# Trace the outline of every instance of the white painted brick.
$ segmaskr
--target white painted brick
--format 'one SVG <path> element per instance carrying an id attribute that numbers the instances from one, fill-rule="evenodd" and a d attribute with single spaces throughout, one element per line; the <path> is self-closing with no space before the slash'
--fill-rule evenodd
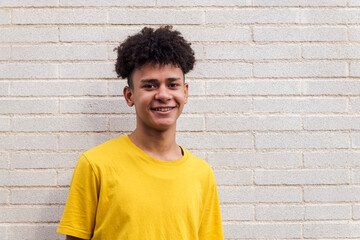
<path id="1" fill-rule="evenodd" d="M 187 76 L 184 77 L 186 78 L 185 81 L 187 82 L 189 86 L 189 96 L 200 95 L 205 95 L 205 81 L 201 80 L 193 80 L 191 79 L 189 80 L 188 81 Z"/>
<path id="2" fill-rule="evenodd" d="M 254 112 L 279 113 L 277 112 L 286 113 L 322 113 L 347 112 L 347 100 L 344 98 L 258 98 L 254 100 Z"/>
<path id="3" fill-rule="evenodd" d="M 201 131 L 205 130 L 205 124 L 204 117 L 200 116 L 189 116 L 181 115 L 177 122 L 177 131 Z"/>
<path id="4" fill-rule="evenodd" d="M 306 95 L 324 95 L 322 94 L 331 95 L 358 95 L 360 92 L 360 82 L 357 80 L 348 80 L 340 79 L 338 80 L 307 80 L 303 82 L 303 93 Z"/>
<path id="5" fill-rule="evenodd" d="M 247 117 L 241 116 L 234 117 L 228 116 L 220 117 L 214 116 L 216 117 L 207 117 L 207 130 L 212 130 L 219 131 L 217 130 L 228 131 L 233 131 L 256 130 L 301 130 L 302 128 L 301 121 L 301 117 L 289 117 L 267 116 L 258 116 L 260 117 L 252 116 Z"/>
<path id="6" fill-rule="evenodd" d="M 110 131 L 133 131 L 136 127 L 136 116 L 133 116 L 129 117 L 110 117 L 109 121 L 110 125 Z"/>
<path id="7" fill-rule="evenodd" d="M 12 223 L 21 222 L 56 222 L 58 217 L 58 207 L 54 206 L 51 207 L 47 206 L 42 207 L 26 206 L 21 206 L 11 207 L 3 206 L 1 207 L 0 208 L 0 222 Z"/>
<path id="8" fill-rule="evenodd" d="M 57 141 L 56 136 L 50 135 L 0 135 L 0 149 L 7 150 L 55 150 L 57 146 Z"/>
<path id="9" fill-rule="evenodd" d="M 10 47 L 6 46 L 0 46 L 0 60 L 8 60 L 10 56 Z"/>
<path id="10" fill-rule="evenodd" d="M 302 220 L 304 219 L 305 211 L 304 206 L 298 205 L 258 205 L 255 210 L 256 214 L 256 220 L 286 220 L 284 221 L 293 220 Z"/>
<path id="11" fill-rule="evenodd" d="M 315 170 L 303 169 L 301 170 L 255 170 L 255 183 L 259 185 L 269 185 L 280 184 L 284 185 L 305 184 L 350 184 L 350 175 L 349 170 Z"/>
<path id="12" fill-rule="evenodd" d="M 360 53 L 360 49 L 358 45 L 342 45 L 337 44 L 335 45 L 306 45 L 302 46 L 302 56 L 306 59 L 358 59 L 358 57 Z"/>
<path id="13" fill-rule="evenodd" d="M 275 168 L 281 168 L 302 167 L 302 158 L 301 153 L 291 152 L 222 152 L 208 152 L 208 161 L 211 166 L 216 167 L 248 167 Z"/>
<path id="14" fill-rule="evenodd" d="M 128 36 L 136 33 L 142 28 L 136 27 L 131 28 L 127 27 L 98 27 L 82 26 L 77 27 L 60 27 L 60 40 L 63 42 L 107 42 L 112 41 L 117 43 L 124 40 Z"/>
<path id="15" fill-rule="evenodd" d="M 225 6 L 251 6 L 251 0 L 201 0 L 158 0 L 157 3 L 158 6 L 208 6 L 220 6 L 218 7 Z"/>
<path id="16" fill-rule="evenodd" d="M 11 204 L 65 204 L 66 201 L 68 196 L 68 189 L 56 188 L 17 188 L 11 190 Z"/>
<path id="17" fill-rule="evenodd" d="M 329 117 L 305 117 L 304 120 L 304 129 L 307 130 L 360 130 L 360 117 L 344 116 L 333 116 Z"/>
<path id="18" fill-rule="evenodd" d="M 358 184 L 360 183 L 360 170 L 356 169 L 354 169 L 352 173 L 352 182 Z"/>
<path id="19" fill-rule="evenodd" d="M 228 224 L 224 225 L 224 237 L 227 239 L 287 239 L 300 239 L 302 235 L 301 224 L 297 223 L 243 223 L 239 224 Z"/>
<path id="20" fill-rule="evenodd" d="M 196 60 L 200 60 L 204 59 L 204 47 L 202 45 L 196 44 L 191 44 L 191 48 L 193 49 L 195 58 Z"/>
<path id="21" fill-rule="evenodd" d="M 10 118 L 8 117 L 1 117 L 0 115 L 0 132 L 3 131 L 9 131 L 10 129 Z"/>
<path id="22" fill-rule="evenodd" d="M 360 41 L 360 28 L 358 27 L 349 27 L 349 40 L 352 41 Z"/>
<path id="23" fill-rule="evenodd" d="M 10 15 L 9 11 L 4 10 L 0 10 L 0 24 L 9 24 L 10 22 Z"/>
<path id="24" fill-rule="evenodd" d="M 205 98 L 207 99 L 199 98 L 189 98 L 188 102 L 185 106 L 184 111 L 186 113 L 232 113 L 251 112 L 251 99 L 243 98 Z"/>
<path id="25" fill-rule="evenodd" d="M 360 224 L 358 223 L 331 223 L 326 222 L 322 223 L 305 223 L 304 226 L 304 237 L 307 238 L 319 239 L 322 238 L 339 238 L 343 239 L 348 238 L 360 238 Z"/>
<path id="26" fill-rule="evenodd" d="M 10 194 L 9 190 L 5 189 L 0 189 L 0 203 L 8 203 L 9 201 L 9 194 Z"/>
<path id="27" fill-rule="evenodd" d="M 109 10 L 109 23 L 114 24 L 199 24 L 203 23 L 203 11 L 195 10 L 186 10 L 186 11 L 167 9 L 157 9 L 153 10 L 147 9 L 142 10 Z"/>
<path id="28" fill-rule="evenodd" d="M 255 134 L 255 140 L 256 148 L 261 149 L 273 148 L 284 149 L 299 149 L 303 148 L 307 149 L 314 149 L 345 148 L 349 148 L 350 143 L 349 134 L 338 133 L 316 133 L 312 134 L 304 133 L 275 133 L 273 134 Z"/>
<path id="29" fill-rule="evenodd" d="M 5 96 L 9 95 L 10 83 L 11 82 L 0 81 L 0 96 Z"/>
<path id="30" fill-rule="evenodd" d="M 14 117 L 12 121 L 12 131 L 16 132 L 18 131 L 35 132 L 39 132 L 68 131 L 75 132 L 82 131 L 80 132 L 93 131 L 107 131 L 107 117 L 91 117 Z"/>
<path id="31" fill-rule="evenodd" d="M 351 98 L 350 101 L 351 111 L 354 112 L 360 112 L 360 98 Z"/>
<path id="32" fill-rule="evenodd" d="M 4 168 L 3 169 L 10 167 L 9 166 L 9 155 L 5 153 L 0 153 L 0 169 Z"/>
<path id="33" fill-rule="evenodd" d="M 33 1 L 15 0 L 1 0 L 0 5 L 0 7 L 43 7 L 58 6 L 58 0 L 39 0 Z"/>
<path id="34" fill-rule="evenodd" d="M 229 187 L 218 187 L 220 202 L 225 203 L 259 203 L 282 202 L 282 203 L 289 202 L 287 203 L 296 202 L 302 202 L 302 192 L 300 187 L 243 187 L 239 188 Z"/>
<path id="35" fill-rule="evenodd" d="M 113 81 L 109 81 L 108 85 L 109 91 L 109 95 L 122 96 L 123 96 L 123 90 L 126 85 L 127 87 L 127 79 L 118 79 L 120 80 Z"/>
<path id="36" fill-rule="evenodd" d="M 7 229 L 6 225 L 2 226 L 1 224 L 0 227 L 0 239 L 7 239 Z"/>
<path id="37" fill-rule="evenodd" d="M 13 113 L 56 113 L 58 108 L 57 105 L 57 100 L 53 99 L 40 99 L 28 98 L 24 98 L 22 99 L 1 99 L 0 104 L 0 113 L 6 114 Z"/>
<path id="38" fill-rule="evenodd" d="M 86 150 L 92 148 L 105 142 L 106 141 L 116 137 L 118 137 L 118 134 L 117 136 L 108 134 L 98 134 L 94 135 L 61 135 L 60 137 L 59 148 L 62 150 Z"/>
<path id="39" fill-rule="evenodd" d="M 351 206 L 349 205 L 307 205 L 309 206 L 305 206 L 305 219 L 308 220 L 350 220 L 352 215 L 351 210 Z"/>
<path id="40" fill-rule="evenodd" d="M 297 27 L 254 27 L 254 40 L 257 42 L 281 42 L 285 41 L 304 42 L 310 41 L 314 42 L 339 41 L 346 41 L 347 29 L 344 27 L 301 27 L 295 26 Z"/>
<path id="41" fill-rule="evenodd" d="M 222 62 L 216 63 L 209 63 L 204 62 L 200 63 L 197 63 L 194 70 L 187 75 L 191 77 L 204 78 L 234 78 L 251 77 L 251 73 L 252 65 L 247 63 L 227 63 Z"/>
<path id="42" fill-rule="evenodd" d="M 65 63 L 60 65 L 60 77 L 63 78 L 116 78 L 115 67 L 114 63 Z"/>
<path id="43" fill-rule="evenodd" d="M 256 60 L 282 59 L 300 59 L 300 47 L 295 45 L 233 45 L 220 45 L 210 45 L 205 47 L 206 55 L 206 59 L 233 59 Z"/>
<path id="44" fill-rule="evenodd" d="M 190 41 L 213 42 L 221 42 L 228 41 L 245 42 L 250 41 L 251 37 L 251 30 L 247 27 L 232 26 L 231 28 L 227 27 L 216 27 L 218 26 L 211 27 L 195 26 L 187 27 L 183 27 L 177 26 L 175 29 L 180 31 L 186 40 Z"/>
<path id="45" fill-rule="evenodd" d="M 348 75 L 348 66 L 346 62 L 293 62 L 289 63 L 254 63 L 254 76 L 257 77 L 343 77 Z"/>
<path id="46" fill-rule="evenodd" d="M 221 214 L 222 220 L 228 221 L 235 220 L 233 221 L 239 220 L 237 221 L 246 220 L 253 220 L 254 218 L 254 207 L 250 205 L 222 205 L 221 208 Z"/>
<path id="47" fill-rule="evenodd" d="M 81 98 L 79 99 L 64 99 L 60 100 L 60 112 L 63 113 L 134 113 L 134 107 L 129 107 L 126 103 L 124 99 L 112 98 L 89 98 L 85 99 Z"/>
<path id="48" fill-rule="evenodd" d="M 16 43 L 21 42 L 57 42 L 58 40 L 58 29 L 54 27 L 2 27 L 4 28 L 0 28 L 0 42 Z"/>
<path id="49" fill-rule="evenodd" d="M 63 9 L 59 10 L 55 9 L 44 10 L 13 10 L 12 17 L 12 23 L 17 24 L 101 24 L 107 22 L 107 15 L 106 11 L 102 10 L 94 9 L 85 9 L 87 10 L 79 9 Z"/>
<path id="50" fill-rule="evenodd" d="M 73 172 L 72 168 L 71 170 L 62 170 L 58 171 L 58 185 L 61 186 L 70 186 L 71 181 L 73 173 Z"/>
<path id="51" fill-rule="evenodd" d="M 330 167 L 360 167 L 360 152 L 342 151 L 340 152 L 305 152 L 304 155 L 304 166 L 307 167 L 317 167 L 321 168 Z"/>
<path id="52" fill-rule="evenodd" d="M 215 170 L 214 172 L 216 180 L 217 185 L 251 185 L 253 182 L 253 175 L 251 170 Z"/>
<path id="53" fill-rule="evenodd" d="M 351 135 L 352 143 L 352 147 L 355 148 L 360 148 L 360 133 L 354 133 Z"/>
<path id="54" fill-rule="evenodd" d="M 355 77 L 359 77 L 360 75 L 360 62 L 353 62 L 351 63 L 350 64 L 350 76 Z"/>
<path id="55" fill-rule="evenodd" d="M 360 6 L 360 2 L 356 0 L 348 0 L 348 6 Z"/>
<path id="56" fill-rule="evenodd" d="M 35 45 L 31 46 L 12 46 L 12 59 L 15 60 L 107 60 L 107 49 L 106 45 L 40 45 Z"/>
<path id="57" fill-rule="evenodd" d="M 327 203 L 334 202 L 358 202 L 360 199 L 360 187 L 358 186 L 333 186 L 329 187 L 305 187 L 304 190 L 304 198 L 305 202 L 323 202 Z"/>
<path id="58" fill-rule="evenodd" d="M 26 170 L 8 171 L 2 170 L 4 171 L 0 171 L 0 185 L 5 186 L 55 186 L 56 184 L 56 171 L 54 170 L 35 170 L 37 171 Z"/>
<path id="59" fill-rule="evenodd" d="M 62 168 L 74 168 L 76 164 L 77 160 L 79 156 L 79 153 L 12 153 L 11 167 L 14 169 L 27 169 L 31 168 L 31 169 Z"/>
<path id="60" fill-rule="evenodd" d="M 353 210 L 353 218 L 356 219 L 360 219 L 360 205 L 354 205 Z"/>
<path id="61" fill-rule="evenodd" d="M 58 69 L 56 64 L 39 64 L 23 63 L 25 64 L 19 63 L 10 63 L 8 64 L 1 64 L 0 67 L 0 78 L 6 79 L 23 78 L 28 79 L 35 78 L 33 79 L 46 78 L 54 78 L 58 77 L 57 69 Z"/>
<path id="62" fill-rule="evenodd" d="M 39 224 L 33 225 L 18 225 L 20 224 L 12 225 L 8 226 L 8 235 L 9 239 L 24 239 L 31 240 L 29 239 L 46 240 L 50 239 L 55 240 L 63 240 L 65 239 L 65 235 L 60 234 L 55 232 L 57 231 L 56 230 L 58 225 L 57 223 L 55 224 L 49 224 L 43 225 Z"/>
<path id="63" fill-rule="evenodd" d="M 241 149 L 252 148 L 252 135 L 246 133 L 224 134 L 214 134 L 206 133 L 208 134 L 201 133 L 197 134 L 193 133 L 191 135 L 178 133 L 176 137 L 178 143 L 186 148 L 193 149 L 199 148 L 210 149 L 223 148 L 230 149 L 234 148 L 235 149 Z"/>
<path id="64" fill-rule="evenodd" d="M 107 81 L 89 81 L 91 80 L 84 81 L 80 80 L 70 81 L 65 80 L 61 81 L 49 81 L 45 80 L 43 81 L 16 81 L 12 82 L 11 89 L 11 95 L 14 96 L 64 96 L 103 95 L 107 95 Z"/>
<path id="65" fill-rule="evenodd" d="M 232 23 L 230 24 L 248 23 L 246 24 L 253 23 L 295 23 L 299 22 L 299 11 L 296 9 L 272 9 L 250 9 L 228 10 L 223 9 L 219 10 L 210 10 L 206 11 L 206 23 L 217 24 L 227 24 Z"/>
<path id="66" fill-rule="evenodd" d="M 152 0 L 124 0 L 120 1 L 116 0 L 104 0 L 100 1 L 94 0 L 60 0 L 60 6 L 65 6 L 80 7 L 89 6 L 94 7 L 92 6 L 105 7 L 126 6 L 131 6 L 129 7 L 138 6 L 154 6 L 154 1 Z"/>
<path id="67" fill-rule="evenodd" d="M 270 95 L 286 95 L 301 94 L 301 82 L 296 80 L 287 81 L 279 80 L 255 80 L 257 81 L 245 80 L 240 81 L 232 80 L 226 80 L 220 81 L 210 80 L 206 82 L 206 91 L 208 95 Z"/>
<path id="68" fill-rule="evenodd" d="M 253 5 L 256 6 L 286 6 L 295 7 L 302 6 L 306 7 L 319 6 L 346 6 L 346 0 L 311 0 L 313 1 L 305 0 L 290 0 L 292 1 L 284 0 L 278 0 L 274 1 L 264 0 L 253 0 Z"/>
<path id="69" fill-rule="evenodd" d="M 358 9 L 343 9 L 339 8 L 337 9 L 304 9 L 300 10 L 300 15 L 301 23 L 324 24 L 349 24 L 360 23 L 360 16 L 359 18 L 360 10 Z"/>

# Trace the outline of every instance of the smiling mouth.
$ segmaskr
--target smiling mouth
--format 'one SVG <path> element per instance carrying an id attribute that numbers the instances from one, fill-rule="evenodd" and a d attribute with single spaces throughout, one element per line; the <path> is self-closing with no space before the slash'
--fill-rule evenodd
<path id="1" fill-rule="evenodd" d="M 152 108 L 152 110 L 163 112 L 166 112 L 171 110 L 175 108 L 173 107 L 160 107 L 156 108 Z"/>

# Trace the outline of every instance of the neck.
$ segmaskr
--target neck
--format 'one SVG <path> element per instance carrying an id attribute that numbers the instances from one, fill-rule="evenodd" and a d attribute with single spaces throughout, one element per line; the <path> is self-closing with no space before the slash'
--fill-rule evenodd
<path id="1" fill-rule="evenodd" d="M 147 128 L 142 128 L 138 126 L 129 136 L 129 137 L 134 144 L 150 156 L 160 160 L 169 161 L 177 160 L 182 157 L 180 147 L 176 143 L 176 128 L 172 129 L 168 129 L 164 131 L 158 131 L 151 129 Z"/>

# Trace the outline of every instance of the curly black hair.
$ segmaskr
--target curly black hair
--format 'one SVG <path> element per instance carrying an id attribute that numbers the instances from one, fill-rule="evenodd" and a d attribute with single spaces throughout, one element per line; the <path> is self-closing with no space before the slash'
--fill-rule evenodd
<path id="1" fill-rule="evenodd" d="M 115 67 L 118 77 L 127 78 L 128 86 L 133 89 L 132 77 L 133 71 L 148 63 L 163 65 L 169 64 L 181 68 L 184 74 L 185 74 L 192 70 L 195 62 L 194 52 L 187 41 L 182 37 L 180 31 L 172 30 L 172 26 L 167 25 L 154 30 L 153 28 L 145 27 L 138 33 L 127 38 L 124 42 L 114 49 L 117 53 L 117 59 Z"/>

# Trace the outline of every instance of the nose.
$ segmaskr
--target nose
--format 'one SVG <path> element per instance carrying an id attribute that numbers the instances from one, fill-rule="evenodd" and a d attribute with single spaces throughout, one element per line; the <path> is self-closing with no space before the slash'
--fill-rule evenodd
<path id="1" fill-rule="evenodd" d="M 170 99 L 171 97 L 171 95 L 168 88 L 166 86 L 162 85 L 158 88 L 158 89 L 155 95 L 155 99 L 158 100 L 165 102 L 166 101 Z"/>
<path id="2" fill-rule="evenodd" d="M 165 101 L 169 100 L 171 97 L 171 95 L 168 88 L 165 86 L 163 85 L 159 87 L 156 93 L 155 98 L 156 100 Z"/>

